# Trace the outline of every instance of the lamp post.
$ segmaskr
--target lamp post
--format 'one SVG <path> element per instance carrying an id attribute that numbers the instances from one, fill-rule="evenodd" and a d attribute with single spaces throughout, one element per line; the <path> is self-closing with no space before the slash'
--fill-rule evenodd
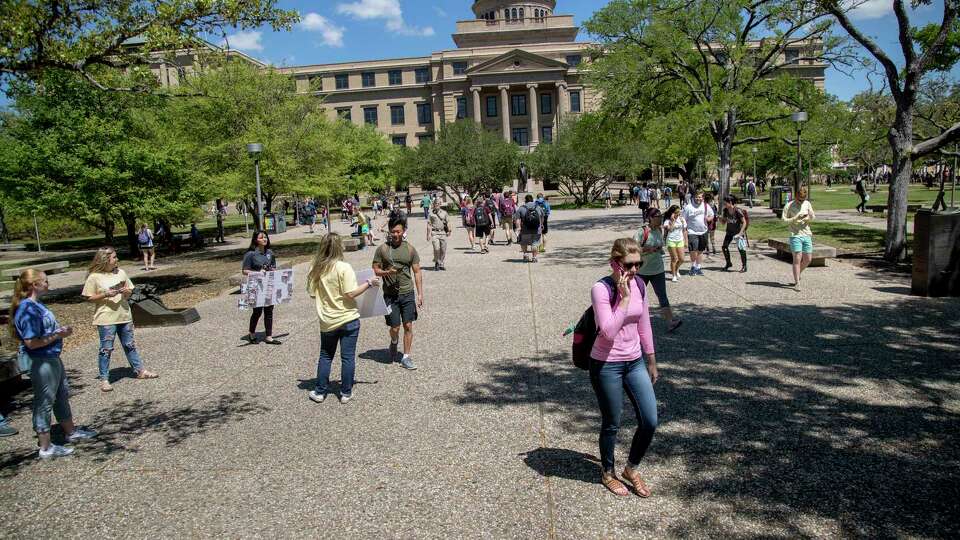
<path id="1" fill-rule="evenodd" d="M 752 147 L 753 163 L 753 180 L 756 185 L 758 183 L 756 163 L 758 150 L 756 146 Z"/>
<path id="2" fill-rule="evenodd" d="M 800 187 L 801 181 L 802 160 L 801 156 L 802 134 L 802 123 L 808 120 L 808 116 L 806 112 L 802 111 L 798 111 L 791 115 L 791 120 L 797 124 L 797 163 L 793 197 L 796 198 L 798 192 Z"/>
<path id="3" fill-rule="evenodd" d="M 251 143 L 246 147 L 249 154 L 254 159 L 255 167 L 256 183 L 257 213 L 255 225 L 255 231 L 261 231 L 263 227 L 263 214 L 261 190 L 259 170 L 259 157 L 263 149 L 262 144 L 258 143 Z"/>

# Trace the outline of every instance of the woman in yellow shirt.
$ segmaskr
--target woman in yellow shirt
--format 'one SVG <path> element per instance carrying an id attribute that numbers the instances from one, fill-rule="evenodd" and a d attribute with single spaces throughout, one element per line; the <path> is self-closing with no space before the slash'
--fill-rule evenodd
<path id="1" fill-rule="evenodd" d="M 340 402 L 346 404 L 352 397 L 352 388 L 354 381 L 356 348 L 360 327 L 360 317 L 356 299 L 370 288 L 380 286 L 379 278 L 372 278 L 358 285 L 355 274 L 350 264 L 343 261 L 343 248 L 341 237 L 335 233 L 330 233 L 320 239 L 312 267 L 307 278 L 308 293 L 315 298 L 321 334 L 316 386 L 309 396 L 312 401 L 319 403 L 325 401 L 333 357 L 339 344 L 341 351 L 341 377 Z"/>
<path id="2" fill-rule="evenodd" d="M 145 369 L 134 340 L 134 324 L 128 300 L 132 294 L 134 285 L 125 272 L 119 268 L 117 255 L 113 248 L 103 247 L 98 250 L 89 268 L 88 276 L 81 293 L 88 301 L 96 305 L 93 322 L 97 327 L 101 343 L 98 357 L 100 385 L 101 391 L 108 392 L 112 390 L 109 378 L 109 366 L 116 339 L 118 335 L 128 361 L 137 379 L 157 379 L 157 374 Z"/>
<path id="3" fill-rule="evenodd" d="M 816 218 L 813 209 L 808 197 L 808 191 L 806 185 L 798 188 L 797 197 L 784 208 L 781 219 L 787 223 L 790 233 L 790 244 L 793 257 L 792 266 L 795 291 L 800 292 L 800 278 L 803 270 L 807 268 L 812 260 L 813 247 L 812 232 L 808 224 Z"/>

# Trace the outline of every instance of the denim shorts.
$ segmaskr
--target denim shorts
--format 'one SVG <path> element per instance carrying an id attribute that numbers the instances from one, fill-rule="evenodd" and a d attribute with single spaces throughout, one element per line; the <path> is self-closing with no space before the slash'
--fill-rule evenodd
<path id="1" fill-rule="evenodd" d="M 812 254 L 813 252 L 813 244 L 812 237 L 808 236 L 791 236 L 790 241 L 791 251 L 794 253 L 803 252 L 801 253 Z"/>

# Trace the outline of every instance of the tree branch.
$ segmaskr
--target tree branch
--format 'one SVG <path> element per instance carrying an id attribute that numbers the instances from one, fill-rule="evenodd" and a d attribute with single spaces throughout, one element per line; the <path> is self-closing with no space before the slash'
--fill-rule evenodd
<path id="1" fill-rule="evenodd" d="M 926 140 L 913 146 L 911 150 L 911 154 L 914 158 L 924 156 L 936 151 L 950 143 L 960 140 L 960 122 L 953 125 L 948 129 L 937 136 Z"/>
<path id="2" fill-rule="evenodd" d="M 844 29 L 852 38 L 863 46 L 883 66 L 889 87 L 896 98 L 899 98 L 901 91 L 899 73 L 897 66 L 889 56 L 871 39 L 862 33 L 851 21 L 847 16 L 838 3 L 830 2 L 826 8 L 837 20 Z"/>

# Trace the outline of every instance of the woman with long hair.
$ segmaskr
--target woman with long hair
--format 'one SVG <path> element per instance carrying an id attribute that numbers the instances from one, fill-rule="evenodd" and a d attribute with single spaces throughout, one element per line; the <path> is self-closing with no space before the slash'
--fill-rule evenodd
<path id="1" fill-rule="evenodd" d="M 657 406 L 653 386 L 658 377 L 653 337 L 645 294 L 645 286 L 638 283 L 637 273 L 643 264 L 642 250 L 633 238 L 621 238 L 614 242 L 609 259 L 612 271 L 610 276 L 596 283 L 591 290 L 591 299 L 599 332 L 590 354 L 590 380 L 596 395 L 602 419 L 599 440 L 602 470 L 601 483 L 617 496 L 629 496 L 628 488 L 616 477 L 614 457 L 617 435 L 621 422 L 625 390 L 638 420 L 638 427 L 633 437 L 627 464 L 622 473 L 622 478 L 632 485 L 634 492 L 641 497 L 649 497 L 652 493 L 636 471 L 652 440 L 657 424 Z"/>
<path id="2" fill-rule="evenodd" d="M 683 264 L 687 242 L 687 227 L 681 211 L 679 205 L 671 205 L 663 215 L 663 223 L 662 227 L 666 237 L 666 246 L 671 259 L 670 266 L 671 276 L 672 282 L 677 282 L 679 273 L 680 266 Z"/>
<path id="3" fill-rule="evenodd" d="M 270 240 L 268 234 L 263 231 L 255 231 L 248 249 L 244 256 L 242 263 L 242 272 L 244 276 L 259 273 L 264 273 L 275 270 L 277 266 L 276 258 L 270 248 Z M 254 307 L 249 320 L 248 339 L 250 343 L 257 343 L 256 329 L 262 315 L 264 319 L 265 335 L 264 343 L 278 345 L 283 343 L 273 337 L 273 325 L 274 305 L 259 307 Z"/>
<path id="4" fill-rule="evenodd" d="M 48 282 L 45 273 L 32 269 L 22 271 L 15 283 L 10 309 L 10 331 L 12 337 L 20 342 L 21 368 L 25 368 L 24 360 L 28 361 L 31 382 L 34 393 L 32 408 L 32 419 L 39 443 L 39 458 L 44 459 L 69 455 L 74 452 L 73 448 L 51 444 L 51 411 L 64 431 L 68 443 L 95 437 L 95 432 L 75 426 L 69 401 L 69 387 L 64 367 L 60 357 L 64 339 L 73 334 L 73 328 L 60 326 L 54 315 L 40 300 L 40 296 L 48 291 Z"/>
<path id="5" fill-rule="evenodd" d="M 808 190 L 807 186 L 801 186 L 798 190 L 796 198 L 787 204 L 782 213 L 782 220 L 787 223 L 790 233 L 790 245 L 793 258 L 792 265 L 795 291 L 800 292 L 800 281 L 802 272 L 809 266 L 812 260 L 813 246 L 812 230 L 809 225 L 816 217 L 813 208 L 808 198 Z"/>
<path id="6" fill-rule="evenodd" d="M 673 332 L 682 324 L 682 320 L 673 316 L 673 312 L 667 294 L 665 269 L 663 262 L 663 249 L 665 245 L 663 233 L 662 215 L 659 209 L 652 207 L 647 212 L 646 218 L 647 222 L 636 234 L 634 238 L 640 246 L 643 254 L 643 264 L 637 273 L 643 280 L 645 284 L 651 284 L 657 297 L 662 315 L 667 325 L 667 332 Z"/>
<path id="7" fill-rule="evenodd" d="M 155 261 L 155 255 L 154 234 L 145 223 L 141 223 L 138 235 L 138 245 L 143 257 L 144 265 L 143 270 L 150 270 L 155 269 L 154 265 Z"/>
<path id="8" fill-rule="evenodd" d="M 132 314 L 128 300 L 133 292 L 134 286 L 124 270 L 119 268 L 117 254 L 112 247 L 102 247 L 97 251 L 89 267 L 87 276 L 81 295 L 96 306 L 93 323 L 97 328 L 100 341 L 100 347 L 98 357 L 100 388 L 104 393 L 112 390 L 109 374 L 110 362 L 116 339 L 118 335 L 126 357 L 137 379 L 155 379 L 159 375 L 145 369 L 134 339 L 134 326 Z"/>
<path id="9" fill-rule="evenodd" d="M 466 197 L 465 200 L 464 227 L 466 228 L 471 251 L 475 249 L 476 240 L 475 237 L 475 207 L 470 197 Z"/>
<path id="10" fill-rule="evenodd" d="M 309 399 L 320 404 L 326 398 L 332 361 L 339 345 L 341 353 L 341 371 L 340 402 L 345 405 L 352 397 L 354 380 L 356 348 L 360 329 L 360 316 L 357 306 L 356 299 L 370 288 L 380 286 L 380 278 L 372 278 L 358 285 L 355 273 L 350 264 L 343 261 L 343 247 L 341 237 L 333 232 L 321 238 L 307 279 L 307 292 L 315 299 L 320 329 L 320 348 L 315 389 L 309 393 Z"/>

